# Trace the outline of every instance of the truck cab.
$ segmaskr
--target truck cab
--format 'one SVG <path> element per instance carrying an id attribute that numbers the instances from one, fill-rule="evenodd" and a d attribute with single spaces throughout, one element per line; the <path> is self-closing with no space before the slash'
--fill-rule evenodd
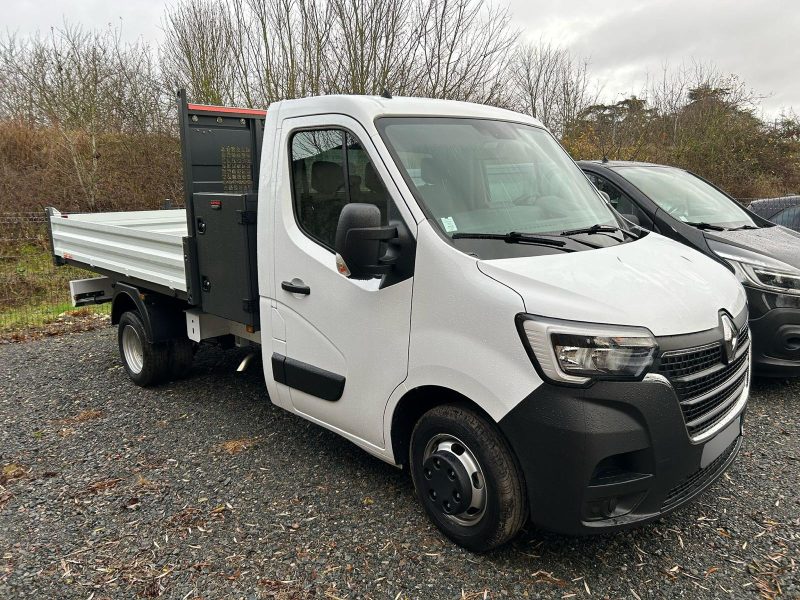
<path id="1" fill-rule="evenodd" d="M 381 459 L 408 469 L 425 512 L 445 535 L 471 550 L 484 551 L 510 540 L 526 522 L 567 534 L 606 532 L 653 520 L 691 500 L 724 472 L 738 453 L 751 378 L 746 296 L 735 276 L 719 263 L 679 243 L 632 225 L 611 209 L 553 137 L 536 119 L 501 109 L 451 101 L 405 98 L 330 96 L 276 102 L 265 113 L 181 103 L 186 210 L 101 217 L 50 213 L 55 260 L 86 266 L 105 276 L 75 286 L 84 301 L 112 301 L 123 363 L 135 382 L 148 385 L 164 379 L 192 344 L 222 337 L 260 350 L 269 399 L 277 405 L 339 434 Z M 161 264 L 173 277 L 159 276 Z"/>

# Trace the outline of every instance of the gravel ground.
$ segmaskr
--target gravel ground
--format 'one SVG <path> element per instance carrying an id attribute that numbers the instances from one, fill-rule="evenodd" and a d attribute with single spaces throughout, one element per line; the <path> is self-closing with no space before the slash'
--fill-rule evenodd
<path id="1" fill-rule="evenodd" d="M 504 548 L 483 556 L 468 553 L 447 541 L 430 525 L 415 500 L 408 475 L 373 458 L 337 436 L 270 405 L 258 365 L 242 376 L 233 371 L 242 353 L 204 348 L 189 379 L 145 391 L 130 383 L 117 358 L 114 330 L 109 329 L 0 346 L 0 598 L 121 598 L 162 596 L 172 598 L 494 598 L 509 597 L 642 598 L 800 597 L 800 382 L 756 382 L 747 420 L 747 438 L 741 456 L 726 475 L 694 503 L 655 524 L 617 535 L 576 539 L 529 531 Z"/>

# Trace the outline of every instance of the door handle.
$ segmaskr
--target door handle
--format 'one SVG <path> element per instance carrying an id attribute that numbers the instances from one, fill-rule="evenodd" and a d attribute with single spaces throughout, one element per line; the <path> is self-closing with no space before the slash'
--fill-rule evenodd
<path id="1" fill-rule="evenodd" d="M 290 281 L 283 281 L 281 284 L 282 289 L 288 292 L 296 294 L 309 295 L 310 293 L 310 287 L 306 285 L 301 281 L 296 284 Z"/>

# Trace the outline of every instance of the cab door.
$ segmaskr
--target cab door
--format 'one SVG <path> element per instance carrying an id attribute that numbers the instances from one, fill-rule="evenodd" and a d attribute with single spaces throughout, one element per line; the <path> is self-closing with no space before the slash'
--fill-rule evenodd
<path id="1" fill-rule="evenodd" d="M 351 202 L 373 203 L 380 208 L 383 223 L 402 224 L 415 237 L 412 219 L 366 131 L 356 121 L 338 114 L 284 120 L 281 132 L 281 153 L 285 164 L 277 167 L 274 260 L 276 309 L 285 327 L 285 338 L 272 357 L 273 375 L 282 390 L 288 390 L 293 409 L 306 417 L 379 448 L 384 448 L 383 417 L 387 399 L 407 375 L 413 276 L 409 276 L 381 289 L 379 279 L 360 281 L 345 278 L 337 271 L 333 246 L 339 215 L 344 205 Z"/>

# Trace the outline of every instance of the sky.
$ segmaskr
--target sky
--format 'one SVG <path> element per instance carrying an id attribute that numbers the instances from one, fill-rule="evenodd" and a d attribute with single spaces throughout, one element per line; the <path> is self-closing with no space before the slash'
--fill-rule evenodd
<path id="1" fill-rule="evenodd" d="M 577 56 L 588 59 L 591 74 L 599 83 L 601 100 L 608 102 L 643 92 L 648 80 L 659 77 L 665 65 L 675 67 L 693 62 L 712 63 L 724 74 L 735 73 L 757 94 L 764 97 L 761 103 L 764 117 L 773 118 L 792 106 L 800 113 L 800 0 L 506 0 L 513 15 L 513 24 L 521 29 L 524 37 L 534 42 L 542 40 L 569 47 Z M 125 38 L 131 40 L 139 38 L 155 43 L 162 37 L 161 22 L 167 0 L 4 0 L 13 4 L 13 10 L 4 11 L 0 27 L 23 35 L 61 25 L 64 19 L 90 27 L 119 26 Z"/>

